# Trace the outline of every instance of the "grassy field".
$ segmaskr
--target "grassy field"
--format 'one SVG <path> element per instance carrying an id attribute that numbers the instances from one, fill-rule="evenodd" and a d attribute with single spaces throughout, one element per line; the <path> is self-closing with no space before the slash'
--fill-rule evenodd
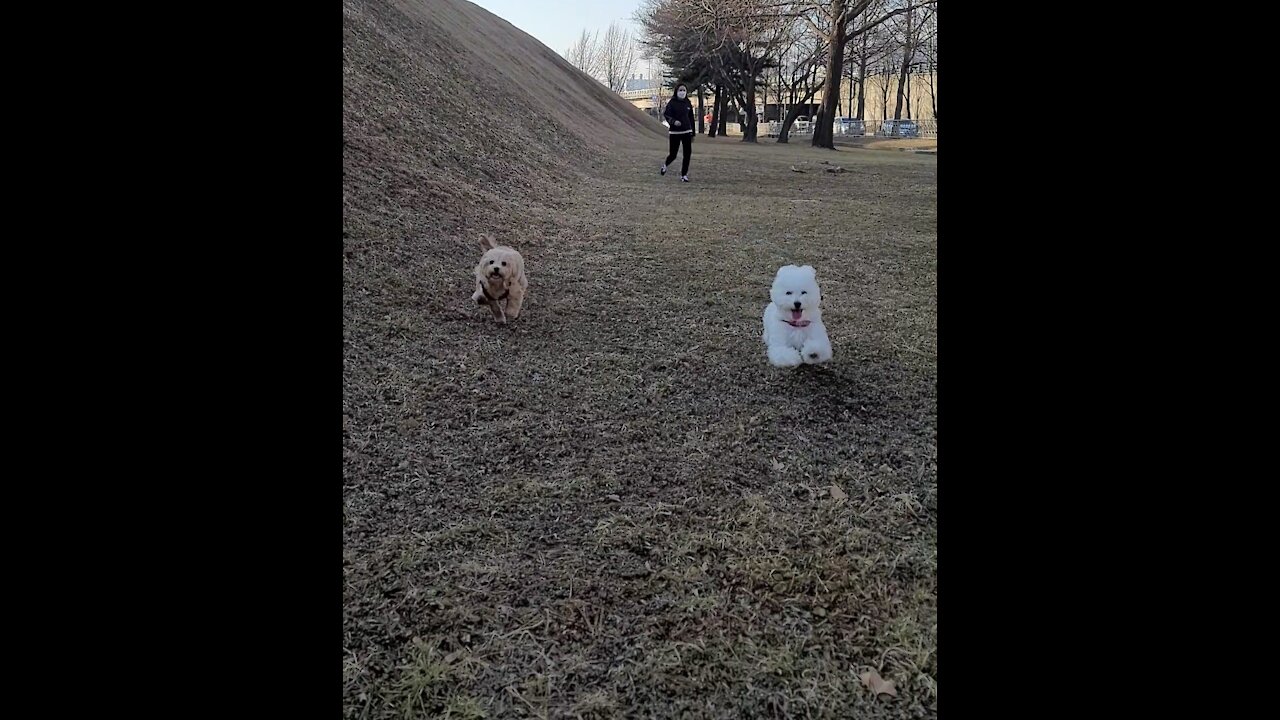
<path id="1" fill-rule="evenodd" d="M 657 173 L 668 144 L 662 127 L 514 26 L 463 0 L 343 0 L 343 718 L 742 718 L 746 717 L 901 718 L 937 716 L 936 471 L 936 156 L 705 138 L 695 140 L 690 184 Z M 760 324 L 773 274 L 788 262 L 816 267 L 835 356 L 831 364 L 785 371 L 767 365 Z M 482 232 L 523 252 L 531 286 L 522 317 L 502 327 L 469 300 Z M 894 694 L 875 694 L 861 678 L 872 670 L 895 684 Z"/>
<path id="2" fill-rule="evenodd" d="M 525 253 L 531 288 L 523 317 L 504 328 L 468 302 L 475 252 L 458 258 L 443 286 L 392 277 L 378 289 L 399 310 L 347 324 L 349 363 L 377 369 L 348 383 L 345 406 L 345 717 L 912 717 L 936 714 L 936 157 L 702 139 L 695 142 L 690 185 L 657 174 L 666 143 L 626 143 L 614 149 L 560 207 L 498 237 Z M 759 320 L 775 269 L 791 262 L 817 267 L 835 357 L 831 365 L 784 371 L 766 365 Z M 897 695 L 874 697 L 858 677 L 871 669 L 896 683 Z"/>

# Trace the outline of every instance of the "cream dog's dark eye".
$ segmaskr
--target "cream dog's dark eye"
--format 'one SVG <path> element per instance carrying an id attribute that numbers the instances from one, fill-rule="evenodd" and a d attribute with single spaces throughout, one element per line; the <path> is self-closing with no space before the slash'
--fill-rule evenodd
<path id="1" fill-rule="evenodd" d="M 496 261 L 490 261 L 491 266 L 492 265 L 496 263 Z"/>
<path id="2" fill-rule="evenodd" d="M 504 261 L 500 264 L 503 266 L 506 266 L 507 264 L 508 263 Z"/>

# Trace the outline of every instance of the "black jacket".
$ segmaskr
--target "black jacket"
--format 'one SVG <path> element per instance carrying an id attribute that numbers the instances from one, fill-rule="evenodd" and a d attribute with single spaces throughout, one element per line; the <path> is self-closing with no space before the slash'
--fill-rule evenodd
<path id="1" fill-rule="evenodd" d="M 696 119 L 691 101 L 687 97 L 683 99 L 672 97 L 667 104 L 663 114 L 669 125 L 669 134 L 675 134 L 696 131 Z M 677 119 L 682 123 L 677 128 L 674 123 Z"/>

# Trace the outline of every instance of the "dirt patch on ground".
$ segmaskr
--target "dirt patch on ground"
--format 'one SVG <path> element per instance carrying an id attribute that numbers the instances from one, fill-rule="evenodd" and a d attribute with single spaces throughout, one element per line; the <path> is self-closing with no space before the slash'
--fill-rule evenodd
<path id="1" fill-rule="evenodd" d="M 843 137 L 837 136 L 836 143 L 842 146 L 862 149 L 904 151 L 931 152 L 936 153 L 938 145 L 937 138 L 899 138 L 866 136 L 868 137 Z"/>
<path id="2" fill-rule="evenodd" d="M 429 24 L 473 6 L 451 0 L 387 5 L 348 1 L 344 133 L 344 717 L 912 717 L 936 715 L 936 158 L 905 153 L 859 153 L 698 138 L 689 185 L 657 174 L 666 139 L 643 126 L 581 133 L 548 111 L 515 139 L 457 129 L 432 137 L 452 106 L 446 101 L 423 105 L 424 71 L 438 82 L 495 72 L 564 74 L 555 64 L 486 69 L 465 43 Z M 759 322 L 775 268 L 791 262 L 816 266 L 835 357 L 830 365 L 783 372 L 766 365 Z M 503 328 L 468 301 L 479 231 L 492 231 L 526 257 L 531 289 L 523 317 Z M 873 697 L 858 678 L 872 668 L 897 684 L 897 697 Z M 495 20 L 469 19 L 508 50 L 517 44 Z M 513 90 L 509 101 L 535 118 L 544 109 Z M 593 117 L 615 112 L 608 96 L 588 110 Z"/>

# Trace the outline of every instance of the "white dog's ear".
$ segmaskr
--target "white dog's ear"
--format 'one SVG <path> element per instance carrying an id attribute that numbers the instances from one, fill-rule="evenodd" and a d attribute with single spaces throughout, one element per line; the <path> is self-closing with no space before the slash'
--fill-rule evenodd
<path id="1" fill-rule="evenodd" d="M 497 246 L 496 240 L 493 235 L 489 233 L 481 234 L 480 243 L 481 248 L 484 252 Z"/>
<path id="2" fill-rule="evenodd" d="M 816 278 L 816 271 L 812 266 L 806 265 L 799 268 L 802 272 L 812 278 Z"/>

